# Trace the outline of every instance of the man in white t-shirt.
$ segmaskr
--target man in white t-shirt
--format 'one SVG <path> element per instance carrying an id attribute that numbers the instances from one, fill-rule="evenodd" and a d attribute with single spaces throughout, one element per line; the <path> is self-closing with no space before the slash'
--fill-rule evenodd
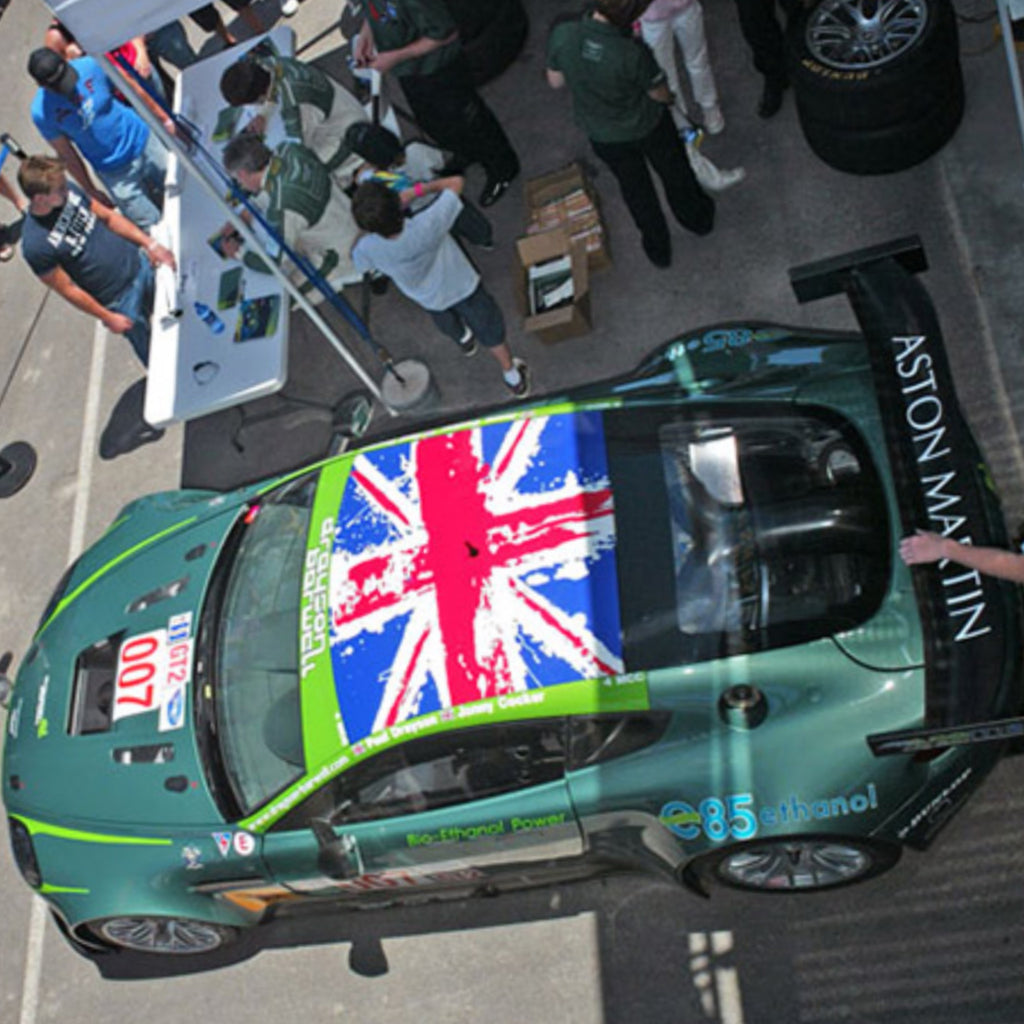
<path id="1" fill-rule="evenodd" d="M 376 271 L 389 277 L 404 294 L 427 310 L 440 330 L 458 344 L 465 355 L 472 355 L 480 342 L 500 364 L 505 384 L 516 398 L 527 396 L 530 385 L 525 361 L 513 357 L 505 340 L 505 324 L 500 308 L 484 286 L 477 271 L 449 233 L 463 206 L 459 196 L 465 179 L 457 176 L 419 184 L 420 194 L 439 193 L 432 205 L 406 219 L 399 195 L 380 182 L 370 181 L 360 185 L 352 198 L 352 216 L 363 233 L 352 249 L 353 265 L 363 274 Z"/>

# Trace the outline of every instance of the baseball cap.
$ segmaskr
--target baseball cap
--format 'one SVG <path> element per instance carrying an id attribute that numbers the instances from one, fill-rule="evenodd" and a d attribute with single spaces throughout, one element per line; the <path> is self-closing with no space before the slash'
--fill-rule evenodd
<path id="1" fill-rule="evenodd" d="M 73 96 L 78 79 L 77 72 L 62 56 L 50 49 L 43 47 L 33 51 L 29 57 L 28 70 L 32 78 L 40 85 L 66 96 Z"/>

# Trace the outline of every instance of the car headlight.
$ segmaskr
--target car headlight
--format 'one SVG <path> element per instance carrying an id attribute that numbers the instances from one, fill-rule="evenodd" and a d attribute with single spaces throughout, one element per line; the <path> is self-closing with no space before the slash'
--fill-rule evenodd
<path id="1" fill-rule="evenodd" d="M 8 821 L 12 848 L 14 859 L 25 880 L 34 888 L 39 888 L 42 884 L 42 878 L 29 829 L 21 821 L 9 817 Z"/>

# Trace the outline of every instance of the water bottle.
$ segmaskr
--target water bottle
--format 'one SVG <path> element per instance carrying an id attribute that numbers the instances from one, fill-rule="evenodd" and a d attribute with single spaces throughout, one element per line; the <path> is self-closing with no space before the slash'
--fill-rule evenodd
<path id="1" fill-rule="evenodd" d="M 211 331 L 215 334 L 222 334 L 225 330 L 225 324 L 215 311 L 205 304 L 195 300 L 194 305 L 195 312 L 203 322 L 207 324 Z"/>
<path id="2" fill-rule="evenodd" d="M 690 124 L 680 130 L 680 136 L 684 142 L 699 145 L 703 137 L 703 131 L 700 127 Z"/>

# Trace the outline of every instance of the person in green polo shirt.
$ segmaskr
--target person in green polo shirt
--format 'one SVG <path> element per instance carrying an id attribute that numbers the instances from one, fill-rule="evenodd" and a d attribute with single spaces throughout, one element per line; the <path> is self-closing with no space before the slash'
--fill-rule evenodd
<path id="1" fill-rule="evenodd" d="M 285 142 L 272 151 L 255 133 L 243 133 L 230 141 L 223 152 L 224 167 L 240 186 L 257 197 L 268 221 L 284 239 L 287 245 L 306 258 L 324 279 L 342 280 L 354 273 L 351 257 L 351 248 L 358 235 L 349 200 L 326 167 L 309 148 L 297 143 Z M 225 252 L 235 257 L 237 244 L 228 226 L 225 230 Z M 292 276 L 297 283 L 305 283 L 305 278 L 297 269 Z"/>
<path id="2" fill-rule="evenodd" d="M 368 120 L 359 101 L 340 84 L 317 67 L 280 54 L 266 41 L 255 47 L 223 72 L 220 82 L 221 93 L 231 106 L 259 104 L 260 110 L 247 126 L 247 130 L 262 134 L 274 111 L 279 110 L 285 132 L 293 140 L 300 141 L 313 150 L 333 173 L 353 154 L 345 141 L 345 132 L 353 124 Z"/>
<path id="3" fill-rule="evenodd" d="M 479 161 L 485 170 L 486 182 L 479 201 L 485 208 L 500 199 L 520 170 L 518 158 L 499 122 L 477 93 L 458 36 L 456 25 L 443 0 L 353 0 L 354 7 L 363 17 L 362 27 L 353 42 L 353 54 L 356 64 L 396 77 L 418 123 L 439 145 L 453 154 L 452 164 L 460 168 Z"/>
<path id="4" fill-rule="evenodd" d="M 670 113 L 672 98 L 662 72 L 649 48 L 631 35 L 631 24 L 644 5 L 640 0 L 597 0 L 579 18 L 557 24 L 549 37 L 546 76 L 552 88 L 568 87 L 572 95 L 575 118 L 589 138 L 594 151 L 615 176 L 628 209 L 641 234 L 643 249 L 655 267 L 668 267 L 671 263 L 671 243 L 667 223 L 647 164 L 651 165 L 660 177 L 671 212 L 681 226 L 701 236 L 710 233 L 714 220 L 714 203 L 697 182 Z"/>

